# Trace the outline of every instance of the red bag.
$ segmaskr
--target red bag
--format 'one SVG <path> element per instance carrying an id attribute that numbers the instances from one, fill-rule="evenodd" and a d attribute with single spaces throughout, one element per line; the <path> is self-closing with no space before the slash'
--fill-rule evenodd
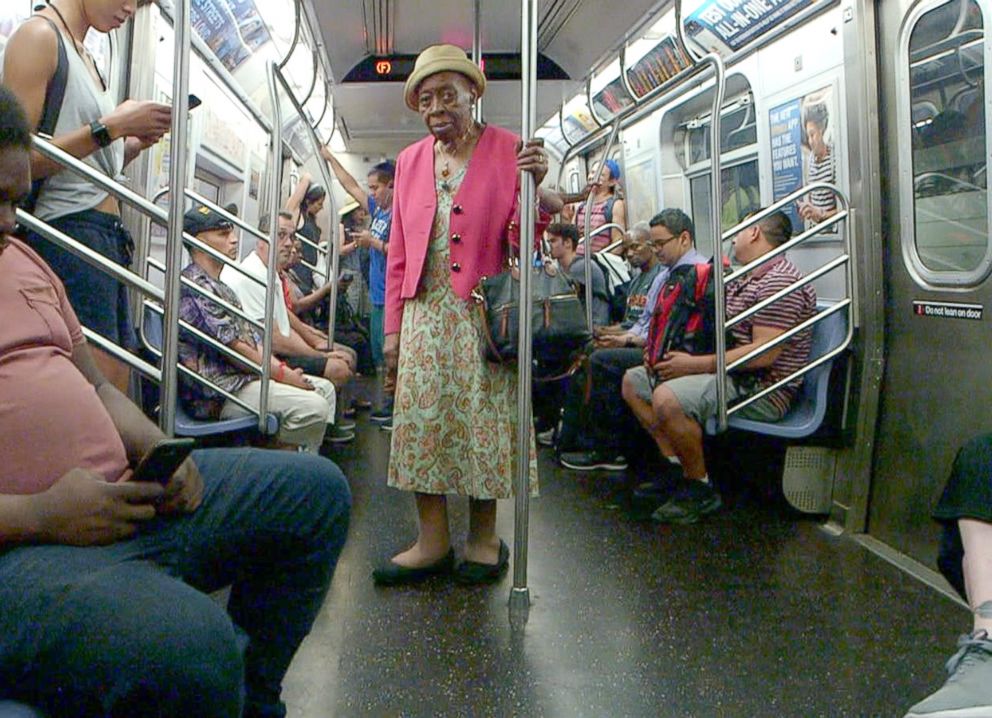
<path id="1" fill-rule="evenodd" d="M 670 351 L 682 351 L 695 355 L 712 354 L 715 350 L 715 305 L 711 263 L 701 263 L 677 267 L 671 271 L 659 294 L 652 316 L 644 352 L 646 361 L 650 367 L 657 363 Z"/>

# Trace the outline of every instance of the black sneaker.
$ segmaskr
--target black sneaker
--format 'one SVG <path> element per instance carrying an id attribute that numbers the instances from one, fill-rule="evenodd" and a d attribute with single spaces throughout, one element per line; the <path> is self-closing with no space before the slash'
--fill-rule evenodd
<path id="1" fill-rule="evenodd" d="M 559 459 L 562 466 L 577 471 L 590 471 L 597 470 L 620 471 L 626 470 L 628 466 L 626 459 L 621 455 L 611 452 L 586 451 L 582 452 L 563 452 Z"/>
<path id="2" fill-rule="evenodd" d="M 328 425 L 325 432 L 324 441 L 326 443 L 338 444 L 349 443 L 355 439 L 355 434 L 353 430 L 348 430 L 336 425 Z"/>
<path id="3" fill-rule="evenodd" d="M 387 405 L 370 413 L 369 418 L 371 422 L 378 424 L 382 424 L 388 421 L 392 418 L 392 405 Z"/>
<path id="4" fill-rule="evenodd" d="M 393 432 L 393 419 L 391 414 L 387 419 L 379 424 L 381 430 L 388 432 Z"/>
<path id="5" fill-rule="evenodd" d="M 652 515 L 652 519 L 661 523 L 688 524 L 695 523 L 701 518 L 716 512 L 722 507 L 722 501 L 719 494 L 713 486 L 698 480 L 685 480 L 672 498 L 658 508 Z"/>

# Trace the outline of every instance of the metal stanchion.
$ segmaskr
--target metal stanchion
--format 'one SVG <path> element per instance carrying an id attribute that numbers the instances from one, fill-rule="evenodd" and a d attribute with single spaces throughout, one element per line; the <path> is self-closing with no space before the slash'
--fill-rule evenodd
<path id="1" fill-rule="evenodd" d="M 531 380 L 532 340 L 530 283 L 534 237 L 536 186 L 532 175 L 525 172 L 521 176 L 520 261 L 519 302 L 517 472 L 515 487 L 515 508 L 513 582 L 509 601 L 511 620 L 525 620 L 530 607 L 530 596 L 527 584 L 527 547 L 529 527 L 531 409 Z M 536 125 L 536 88 L 537 0 L 522 0 L 522 25 L 521 42 L 522 64 L 521 82 L 522 88 L 522 135 L 525 141 L 533 136 Z"/>

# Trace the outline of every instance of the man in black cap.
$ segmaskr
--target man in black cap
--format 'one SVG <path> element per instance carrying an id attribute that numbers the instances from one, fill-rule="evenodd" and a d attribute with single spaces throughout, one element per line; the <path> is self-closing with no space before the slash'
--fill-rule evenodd
<path id="1" fill-rule="evenodd" d="M 269 409 L 281 417 L 277 440 L 284 444 L 316 452 L 322 443 L 328 421 L 334 417 L 335 389 L 331 382 L 323 378 L 303 374 L 302 370 L 289 368 L 285 363 L 272 358 L 269 392 Z M 183 285 L 181 289 L 180 318 L 256 364 L 262 364 L 261 336 L 246 321 L 203 294 Z M 215 348 L 185 330 L 180 334 L 179 357 L 183 364 L 250 406 L 259 406 L 261 382 L 255 375 Z M 186 212 L 183 229 L 214 250 L 234 260 L 237 252 L 237 236 L 231 221 L 206 207 L 199 207 Z M 181 375 L 180 397 L 185 408 L 196 418 L 229 418 L 246 415 L 246 410 L 214 389 Z M 229 304 L 241 308 L 237 294 L 219 279 L 224 262 L 190 244 L 188 248 L 192 262 L 181 272 L 183 276 Z"/>

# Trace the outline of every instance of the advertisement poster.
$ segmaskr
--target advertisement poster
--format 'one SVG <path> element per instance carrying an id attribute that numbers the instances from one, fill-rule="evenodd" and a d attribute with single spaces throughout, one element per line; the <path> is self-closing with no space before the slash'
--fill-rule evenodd
<path id="1" fill-rule="evenodd" d="M 705 0 L 701 6 L 689 15 L 685 22 L 685 28 L 688 38 L 706 51 L 715 50 L 723 54 L 735 51 L 802 10 L 812 5 L 815 0 Z"/>
<path id="2" fill-rule="evenodd" d="M 643 96 L 675 75 L 690 65 L 690 60 L 685 54 L 672 37 L 666 37 L 657 44 L 654 48 L 627 70 L 628 80 L 632 88 L 639 96 Z"/>
<path id="3" fill-rule="evenodd" d="M 771 108 L 769 115 L 773 200 L 777 201 L 811 182 L 825 182 L 838 185 L 836 158 L 837 139 L 830 118 L 837 116 L 835 93 L 830 85 Z M 796 232 L 804 231 L 832 216 L 838 210 L 835 195 L 827 190 L 818 190 L 810 193 L 786 210 Z M 837 228 L 832 226 L 823 233 L 836 234 Z"/>
<path id="4" fill-rule="evenodd" d="M 191 9 L 191 25 L 229 72 L 234 72 L 259 47 L 271 39 L 268 30 L 258 13 L 254 0 L 192 0 Z"/>

